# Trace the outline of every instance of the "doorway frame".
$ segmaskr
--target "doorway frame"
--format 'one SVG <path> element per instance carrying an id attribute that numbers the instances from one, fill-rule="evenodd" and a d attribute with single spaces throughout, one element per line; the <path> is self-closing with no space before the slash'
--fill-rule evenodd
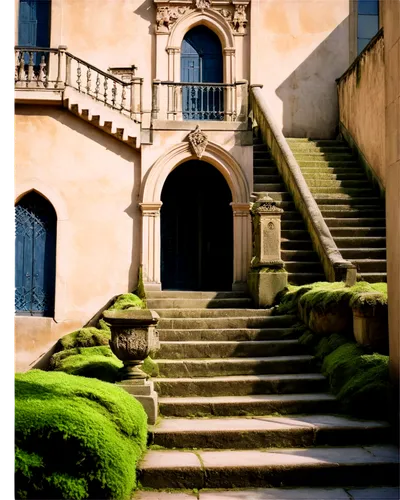
<path id="1" fill-rule="evenodd" d="M 142 214 L 142 237 L 141 260 L 144 286 L 147 291 L 162 289 L 161 276 L 161 226 L 160 222 L 161 196 L 162 189 L 169 174 L 177 167 L 186 161 L 198 159 L 193 153 L 188 142 L 184 142 L 172 147 L 157 160 L 148 171 L 142 185 L 139 204 Z M 247 276 L 251 258 L 251 230 L 250 207 L 250 191 L 248 183 L 239 164 L 225 149 L 210 141 L 201 159 L 215 167 L 223 176 L 231 191 L 232 197 L 231 205 L 233 213 L 233 277 L 232 290 L 247 290 Z"/>

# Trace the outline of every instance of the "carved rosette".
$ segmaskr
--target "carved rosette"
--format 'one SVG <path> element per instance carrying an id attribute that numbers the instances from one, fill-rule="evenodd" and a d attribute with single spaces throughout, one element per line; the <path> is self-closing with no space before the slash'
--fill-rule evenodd
<path id="1" fill-rule="evenodd" d="M 224 17 L 231 29 L 234 35 L 243 35 L 248 34 L 246 30 L 248 22 L 246 10 L 250 0 L 243 0 L 243 3 L 235 3 L 231 0 L 231 3 L 227 5 L 226 1 L 214 0 L 181 0 L 179 3 L 173 0 L 153 0 L 157 6 L 155 30 L 157 34 L 168 34 L 178 19 L 184 15 L 197 9 L 202 11 L 211 10 L 217 12 Z"/>
<path id="2" fill-rule="evenodd" d="M 196 156 L 200 159 L 202 156 L 208 144 L 208 139 L 205 133 L 201 131 L 201 130 L 198 124 L 194 131 L 189 134 L 189 140 L 192 150 Z"/>

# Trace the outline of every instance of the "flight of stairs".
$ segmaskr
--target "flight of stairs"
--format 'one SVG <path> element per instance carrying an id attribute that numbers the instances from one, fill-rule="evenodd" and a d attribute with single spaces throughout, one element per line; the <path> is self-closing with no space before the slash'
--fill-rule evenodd
<path id="1" fill-rule="evenodd" d="M 305 179 L 313 195 L 330 230 L 333 238 L 343 258 L 352 262 L 357 267 L 358 279 L 370 282 L 386 282 L 386 243 L 385 210 L 384 202 L 372 188 L 364 171 L 353 155 L 351 148 L 344 141 L 334 140 L 317 140 L 288 138 L 287 141 L 301 169 Z"/>
<path id="2" fill-rule="evenodd" d="M 390 485 L 398 482 L 398 449 L 390 445 L 390 429 L 387 423 L 355 420 L 337 415 L 337 400 L 328 392 L 327 381 L 315 368 L 313 359 L 296 339 L 295 316 L 272 316 L 272 310 L 252 309 L 251 300 L 245 294 L 236 292 L 183 292 L 164 291 L 148 293 L 147 304 L 160 315 L 158 327 L 162 347 L 156 356 L 161 376 L 153 380 L 159 395 L 160 419 L 151 429 L 151 448 L 138 465 L 138 478 L 142 487 L 156 489 L 246 488 L 300 486 Z"/>
<path id="3" fill-rule="evenodd" d="M 313 249 L 312 242 L 301 215 L 296 208 L 292 196 L 288 191 L 272 157 L 268 146 L 259 139 L 253 138 L 253 168 L 254 192 L 268 192 L 271 198 L 278 201 L 278 206 L 284 210 L 281 219 L 281 257 L 285 264 L 285 268 L 288 273 L 288 282 L 295 285 L 299 285 L 321 281 L 325 281 L 325 275 L 317 253 Z"/>
<path id="4" fill-rule="evenodd" d="M 107 106 L 103 103 L 95 100 L 92 96 L 82 93 L 71 87 L 66 87 L 63 93 L 63 106 L 77 116 L 82 119 L 131 147 L 136 149 L 140 148 L 141 140 L 141 128 L 139 123 L 122 114 L 117 110 Z"/>

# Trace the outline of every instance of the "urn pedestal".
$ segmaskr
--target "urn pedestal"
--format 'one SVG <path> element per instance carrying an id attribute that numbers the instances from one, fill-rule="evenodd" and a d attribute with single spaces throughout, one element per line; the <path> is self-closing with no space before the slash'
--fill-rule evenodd
<path id="1" fill-rule="evenodd" d="M 148 424 L 155 424 L 158 413 L 158 396 L 154 389 L 154 384 L 140 368 L 145 358 L 159 349 L 159 339 L 156 327 L 159 317 L 155 311 L 147 310 L 130 310 L 126 311 L 104 311 L 104 319 L 110 325 L 111 333 L 110 347 L 112 351 L 124 364 L 122 371 L 122 381 L 117 384 L 137 399 L 143 406 L 148 416 Z"/>

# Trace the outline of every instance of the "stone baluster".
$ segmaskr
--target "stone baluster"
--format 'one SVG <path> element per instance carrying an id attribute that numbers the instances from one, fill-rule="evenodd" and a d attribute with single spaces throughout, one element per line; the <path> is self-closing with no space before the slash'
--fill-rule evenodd
<path id="1" fill-rule="evenodd" d="M 57 76 L 55 86 L 55 88 L 60 88 L 64 86 L 63 79 L 63 59 L 65 55 L 67 48 L 66 46 L 61 45 L 58 47 L 57 58 Z M 65 79 L 65 83 L 68 84 L 68 75 L 66 71 Z M 68 64 L 66 61 L 66 68 L 68 67 L 67 64 Z"/>
<path id="2" fill-rule="evenodd" d="M 41 57 L 41 61 L 39 66 L 38 81 L 38 87 L 41 83 L 44 86 L 46 86 L 47 82 L 47 77 L 45 67 L 46 69 L 45 57 L 43 54 Z"/>
<path id="3" fill-rule="evenodd" d="M 15 51 L 15 81 L 18 81 L 19 74 L 18 76 L 19 70 L 18 72 L 19 68 L 20 61 L 19 59 L 20 55 L 20 51 Z"/>
<path id="4" fill-rule="evenodd" d="M 81 69 L 80 64 L 78 61 L 77 70 L 77 79 L 76 81 L 78 88 L 79 93 L 81 90 L 81 74 L 82 70 Z"/>
<path id="5" fill-rule="evenodd" d="M 18 80 L 21 82 L 25 82 L 27 77 L 25 70 L 25 66 L 24 55 L 25 57 L 24 51 L 21 51 L 20 55 L 19 70 Z"/>
<path id="6" fill-rule="evenodd" d="M 113 81 L 113 84 L 111 92 L 112 96 L 112 107 L 115 108 L 116 106 L 117 88 L 117 86 L 116 81 Z"/>
<path id="7" fill-rule="evenodd" d="M 29 83 L 33 81 L 34 79 L 34 64 L 33 60 L 34 56 L 34 52 L 30 51 L 29 54 L 28 70 L 28 74 L 27 79 Z"/>
<path id="8" fill-rule="evenodd" d="M 86 80 L 87 80 L 86 84 L 86 88 L 87 94 L 90 94 L 91 90 L 91 71 L 89 67 L 87 69 L 86 76 Z"/>
<path id="9" fill-rule="evenodd" d="M 107 103 L 107 98 L 108 92 L 107 94 L 108 86 L 108 78 L 106 77 L 104 77 L 104 83 L 103 87 L 104 91 L 103 97 L 104 95 L 104 102 Z"/>
<path id="10" fill-rule="evenodd" d="M 160 80 L 153 80 L 153 84 L 152 105 L 152 119 L 157 119 L 160 110 L 159 107 L 159 97 L 161 82 Z"/>
<path id="11" fill-rule="evenodd" d="M 98 99 L 99 94 L 100 92 L 100 86 L 101 80 L 100 82 L 100 77 L 99 73 L 97 73 L 96 80 L 95 93 L 95 97 L 97 101 Z"/>

